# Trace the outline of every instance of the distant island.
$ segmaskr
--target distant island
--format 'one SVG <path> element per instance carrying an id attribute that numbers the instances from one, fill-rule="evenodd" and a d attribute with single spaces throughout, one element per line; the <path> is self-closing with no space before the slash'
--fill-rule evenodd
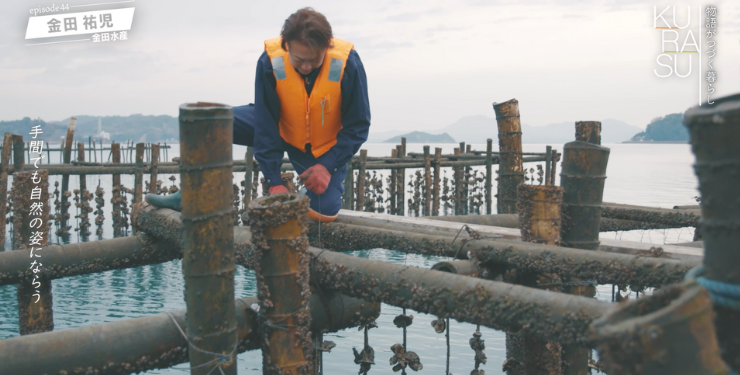
<path id="1" fill-rule="evenodd" d="M 416 131 L 406 134 L 393 137 L 384 141 L 384 143 L 400 143 L 402 138 L 406 138 L 407 143 L 455 143 L 455 141 L 448 133 L 436 134 L 431 134 L 423 132 Z"/>
<path id="2" fill-rule="evenodd" d="M 625 143 L 650 143 L 654 142 L 658 143 L 688 143 L 689 139 L 689 134 L 683 122 L 683 113 L 676 113 L 654 119 L 647 126 L 646 130 L 637 134 Z"/>

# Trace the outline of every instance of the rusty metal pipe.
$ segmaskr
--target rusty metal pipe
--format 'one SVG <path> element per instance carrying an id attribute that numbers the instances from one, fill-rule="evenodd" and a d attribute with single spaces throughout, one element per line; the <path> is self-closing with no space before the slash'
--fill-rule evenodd
<path id="1" fill-rule="evenodd" d="M 188 343 L 166 313 L 96 325 L 0 340 L 0 374 L 59 374 L 65 372 L 69 374 L 90 370 L 99 375 L 137 373 L 149 370 L 165 368 L 188 361 Z M 380 314 L 380 305 L 345 296 L 337 293 L 325 292 L 325 298 L 312 297 L 309 301 L 312 320 L 311 331 L 316 334 L 323 332 L 334 332 L 355 326 L 363 321 L 374 320 Z M 257 328 L 264 321 L 249 307 L 259 301 L 256 296 L 234 301 L 239 344 L 237 349 L 238 353 L 259 348 Z M 186 309 L 170 312 L 179 325 L 184 331 Z"/>
<path id="2" fill-rule="evenodd" d="M 740 149 L 736 146 L 740 139 L 740 95 L 734 95 L 715 100 L 713 105 L 706 105 L 689 109 L 684 117 L 690 133 L 692 149 L 696 157 L 694 169 L 699 181 L 699 188 L 701 195 L 701 219 L 700 228 L 704 242 L 705 256 L 703 265 L 706 279 L 730 284 L 740 289 L 740 253 L 737 248 L 740 241 L 740 208 L 737 191 L 740 184 Z M 723 358 L 735 372 L 740 372 L 740 310 L 722 304 L 714 303 L 714 309 L 716 313 L 715 326 Z"/>
<path id="3" fill-rule="evenodd" d="M 191 375 L 209 374 L 209 367 L 201 365 L 218 358 L 202 351 L 218 353 L 229 357 L 228 361 L 220 361 L 220 369 L 226 375 L 236 375 L 235 345 L 237 340 L 236 323 L 234 312 L 234 275 L 235 269 L 233 233 L 232 176 L 233 115 L 231 106 L 199 102 L 181 105 L 179 111 L 181 158 L 180 174 L 182 197 L 182 208 L 183 274 L 185 282 L 185 299 L 187 307 L 187 332 L 191 345 L 203 350 L 190 352 Z M 141 160 L 143 144 L 137 144 L 137 163 Z M 140 192 L 142 182 L 140 178 L 135 189 Z"/>

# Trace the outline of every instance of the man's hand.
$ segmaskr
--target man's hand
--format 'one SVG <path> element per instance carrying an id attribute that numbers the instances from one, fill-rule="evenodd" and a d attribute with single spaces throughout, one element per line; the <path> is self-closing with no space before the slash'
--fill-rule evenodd
<path id="1" fill-rule="evenodd" d="M 308 189 L 319 195 L 323 194 L 327 188 L 331 178 L 331 176 L 327 169 L 321 164 L 317 164 L 307 169 L 304 173 L 299 176 L 302 179 L 305 186 Z"/>
<path id="2" fill-rule="evenodd" d="M 285 186 L 283 185 L 276 185 L 269 188 L 269 194 L 271 195 L 280 194 L 289 193 L 289 192 Z"/>

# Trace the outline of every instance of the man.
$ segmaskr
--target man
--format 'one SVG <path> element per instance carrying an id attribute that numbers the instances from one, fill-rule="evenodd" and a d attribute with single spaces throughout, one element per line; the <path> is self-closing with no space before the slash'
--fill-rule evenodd
<path id="1" fill-rule="evenodd" d="M 280 169 L 285 151 L 305 186 L 310 200 L 309 217 L 315 221 L 334 221 L 341 207 L 346 165 L 367 139 L 370 123 L 370 114 L 366 75 L 361 61 L 352 44 L 333 36 L 330 24 L 323 15 L 310 8 L 302 8 L 285 21 L 280 37 L 265 40 L 265 50 L 258 60 L 255 84 L 255 104 L 234 107 L 234 143 L 254 147 L 254 153 L 271 194 L 287 193 L 280 176 Z M 173 200 L 179 205 L 179 196 L 174 195 L 165 197 L 149 194 L 146 200 L 156 206 L 174 207 Z"/>

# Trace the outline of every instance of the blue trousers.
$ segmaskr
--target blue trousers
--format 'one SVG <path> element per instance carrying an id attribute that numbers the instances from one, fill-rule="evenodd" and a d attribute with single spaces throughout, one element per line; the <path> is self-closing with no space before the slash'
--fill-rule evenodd
<path id="1" fill-rule="evenodd" d="M 324 193 L 320 195 L 308 190 L 307 194 L 310 199 L 310 208 L 323 215 L 332 216 L 338 213 L 342 205 L 342 199 L 344 192 L 344 182 L 347 171 L 345 164 L 332 175 L 328 186 Z M 250 146 L 254 146 L 254 130 L 255 122 L 254 105 L 250 104 L 242 106 L 233 107 L 234 125 L 233 123 L 233 140 L 235 144 Z M 284 149 L 288 154 L 288 156 L 297 173 L 300 175 L 307 169 L 319 163 L 308 148 L 305 153 L 283 141 Z"/>

